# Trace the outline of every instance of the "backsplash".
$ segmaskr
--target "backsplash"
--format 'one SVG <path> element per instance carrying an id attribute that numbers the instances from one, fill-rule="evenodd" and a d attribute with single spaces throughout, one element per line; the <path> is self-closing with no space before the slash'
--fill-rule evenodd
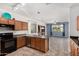
<path id="1" fill-rule="evenodd" d="M 0 31 L 0 33 L 8 33 L 13 32 L 13 35 L 25 34 L 29 34 L 28 31 L 16 31 L 6 30 L 8 31 L 4 30 L 6 31 Z"/>
<path id="2" fill-rule="evenodd" d="M 15 35 L 24 34 L 29 34 L 28 31 L 13 31 L 14 36 Z"/>
<path id="3" fill-rule="evenodd" d="M 7 30 L 13 30 L 11 28 L 7 27 L 0 27 L 0 31 Z"/>

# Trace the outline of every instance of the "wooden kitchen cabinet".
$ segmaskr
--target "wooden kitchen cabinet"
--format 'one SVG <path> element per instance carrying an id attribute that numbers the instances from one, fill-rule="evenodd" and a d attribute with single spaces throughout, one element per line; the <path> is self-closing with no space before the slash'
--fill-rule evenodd
<path id="1" fill-rule="evenodd" d="M 73 56 L 79 56 L 79 49 L 76 43 L 72 40 L 70 42 L 70 48 L 72 57 Z"/>
<path id="2" fill-rule="evenodd" d="M 22 30 L 22 22 L 20 21 L 15 21 L 15 30 Z"/>
<path id="3" fill-rule="evenodd" d="M 31 46 L 32 48 L 36 48 L 36 43 L 35 45 L 36 41 L 36 38 L 34 37 L 30 37 L 31 39 Z"/>
<path id="4" fill-rule="evenodd" d="M 49 43 L 48 39 L 43 39 L 42 37 L 41 42 L 41 51 L 46 52 L 47 52 L 49 48 L 48 44 L 49 45 L 48 41 Z"/>
<path id="5" fill-rule="evenodd" d="M 31 41 L 31 46 L 30 44 L 31 47 L 41 51 L 43 52 L 47 52 L 49 48 L 48 45 L 50 44 L 48 43 L 49 41 L 45 38 L 34 37 L 30 37 Z"/>
<path id="6" fill-rule="evenodd" d="M 28 30 L 28 23 L 24 22 L 22 22 L 22 30 Z"/>
<path id="7" fill-rule="evenodd" d="M 77 31 L 79 31 L 79 16 L 77 16 Z"/>
<path id="8" fill-rule="evenodd" d="M 20 48 L 26 45 L 26 37 L 22 36 L 18 36 L 20 37 L 17 37 L 17 48 Z"/>
<path id="9" fill-rule="evenodd" d="M 35 45 L 36 49 L 41 50 L 41 39 L 40 38 L 36 38 L 36 40 Z"/>
<path id="10" fill-rule="evenodd" d="M 10 25 L 14 25 L 15 23 L 15 18 L 11 19 L 13 20 L 8 20 L 8 21 Z"/>
<path id="11" fill-rule="evenodd" d="M 28 23 L 19 21 L 15 21 L 15 30 L 28 30 Z"/>
<path id="12" fill-rule="evenodd" d="M 8 24 L 8 20 L 4 19 L 5 18 L 0 17 L 0 23 L 3 24 Z"/>
<path id="13" fill-rule="evenodd" d="M 28 36 L 26 36 L 26 46 L 29 47 L 31 46 L 31 38 Z"/>

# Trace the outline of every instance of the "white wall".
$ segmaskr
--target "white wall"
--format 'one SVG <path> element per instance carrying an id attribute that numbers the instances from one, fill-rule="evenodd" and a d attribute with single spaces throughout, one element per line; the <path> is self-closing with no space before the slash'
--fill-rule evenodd
<path id="1" fill-rule="evenodd" d="M 79 31 L 77 31 L 77 16 L 79 16 L 79 6 L 75 6 L 71 8 L 70 13 L 70 35 L 73 36 L 79 36 Z"/>
<path id="2" fill-rule="evenodd" d="M 45 18 L 48 18 L 48 19 L 45 20 L 45 22 L 41 20 L 39 21 L 38 18 L 37 19 L 33 19 L 33 18 L 32 19 L 27 17 L 27 16 L 26 17 L 22 15 L 21 15 L 19 13 L 18 14 L 14 13 L 15 12 L 9 11 L 15 19 L 16 18 L 16 20 L 27 22 L 29 23 L 29 26 L 28 27 L 29 27 L 29 31 L 28 32 L 30 33 L 30 30 L 31 28 L 30 27 L 32 27 L 30 25 L 33 22 L 33 23 L 40 24 L 40 25 L 45 25 L 46 23 L 54 23 L 56 21 L 56 22 L 69 22 L 70 19 L 70 9 L 69 8 L 62 8 L 62 7 L 48 7 L 49 8 L 48 10 L 45 10 L 43 11 L 45 13 L 47 12 L 47 14 L 46 15 L 48 15 L 48 17 Z M 5 10 L 2 10 L 0 9 L 0 14 L 2 14 L 2 12 L 4 12 Z M 45 17 L 45 14 L 43 15 Z M 45 12 L 45 11 L 47 11 Z M 45 23 L 45 22 L 47 22 Z M 47 8 L 47 7 L 46 7 Z M 50 14 L 51 13 L 51 14 Z M 50 18 L 49 18 L 50 17 Z"/>
<path id="3" fill-rule="evenodd" d="M 48 19 L 50 20 L 47 20 L 47 23 L 58 22 L 69 22 L 70 18 L 70 8 L 65 8 L 59 7 L 61 8 L 57 7 L 59 8 L 52 9 L 51 13 L 52 12 L 51 18 Z"/>
<path id="4" fill-rule="evenodd" d="M 51 16 L 53 17 L 48 20 L 46 20 L 46 23 L 50 23 L 61 22 L 70 22 L 70 8 L 67 8 L 57 7 L 53 9 L 52 9 L 51 13 L 52 12 Z M 70 31 L 67 32 L 70 34 Z M 70 29 L 70 25 L 69 23 L 69 27 Z"/>
<path id="5" fill-rule="evenodd" d="M 60 7 L 62 8 L 58 8 L 55 10 L 56 9 L 52 9 L 53 14 L 51 19 L 48 20 L 47 23 L 51 23 L 60 22 L 70 22 L 70 8 L 64 8 Z M 53 45 L 57 46 L 55 45 L 60 46 L 62 46 L 62 48 L 59 50 L 63 50 L 62 51 L 64 50 L 64 52 L 68 52 L 66 53 L 70 52 L 70 47 L 69 43 L 70 45 L 69 41 L 70 43 L 69 38 L 70 37 L 66 38 L 54 37 L 50 37 L 51 41 L 56 42 L 58 41 L 59 43 L 56 44 L 56 45 L 54 43 L 52 43 L 52 47 L 54 47 Z M 70 27 L 70 23 L 69 26 L 69 27 L 68 31 L 69 29 L 68 34 L 70 34 L 70 29 L 69 31 Z M 63 47 L 64 45 L 66 48 L 67 49 L 64 48 Z M 58 49 L 59 49 L 58 47 L 56 48 Z M 56 39 L 55 40 L 55 38 L 56 38 Z M 60 39 L 61 40 L 59 40 L 59 39 Z M 51 43 L 50 42 L 50 44 L 51 44 Z M 63 42 L 63 45 L 62 44 Z"/>

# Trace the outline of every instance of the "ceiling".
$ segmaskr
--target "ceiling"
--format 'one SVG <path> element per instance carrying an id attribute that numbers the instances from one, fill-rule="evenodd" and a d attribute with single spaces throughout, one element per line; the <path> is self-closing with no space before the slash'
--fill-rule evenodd
<path id="1" fill-rule="evenodd" d="M 66 8 L 71 8 L 71 7 L 79 5 L 78 3 L 26 3 L 26 4 L 21 4 L 21 3 L 0 3 L 0 9 L 4 9 L 9 11 L 9 10 L 12 10 L 14 12 L 24 16 L 26 17 L 26 16 L 30 18 L 37 19 L 42 21 L 46 21 L 46 19 L 50 19 L 55 16 L 54 15 L 58 15 L 59 16 L 57 13 L 57 12 L 61 14 L 60 12 L 58 12 L 58 8 L 60 8 L 60 10 L 59 11 L 61 11 L 62 13 L 64 13 L 64 11 L 62 11 L 64 7 L 65 10 Z M 54 10 L 56 11 L 54 12 Z M 55 14 L 53 15 L 53 14 Z"/>
<path id="2" fill-rule="evenodd" d="M 13 6 L 17 5 L 14 3 L 0 3 L 0 9 L 10 10 L 14 7 Z"/>

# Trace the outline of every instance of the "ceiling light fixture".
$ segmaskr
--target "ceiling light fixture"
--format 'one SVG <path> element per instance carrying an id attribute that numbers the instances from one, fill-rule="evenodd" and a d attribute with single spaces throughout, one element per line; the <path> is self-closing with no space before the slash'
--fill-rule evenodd
<path id="1" fill-rule="evenodd" d="M 52 3 L 45 3 L 46 5 L 50 5 Z"/>
<path id="2" fill-rule="evenodd" d="M 37 11 L 37 14 L 40 14 L 40 11 Z"/>

